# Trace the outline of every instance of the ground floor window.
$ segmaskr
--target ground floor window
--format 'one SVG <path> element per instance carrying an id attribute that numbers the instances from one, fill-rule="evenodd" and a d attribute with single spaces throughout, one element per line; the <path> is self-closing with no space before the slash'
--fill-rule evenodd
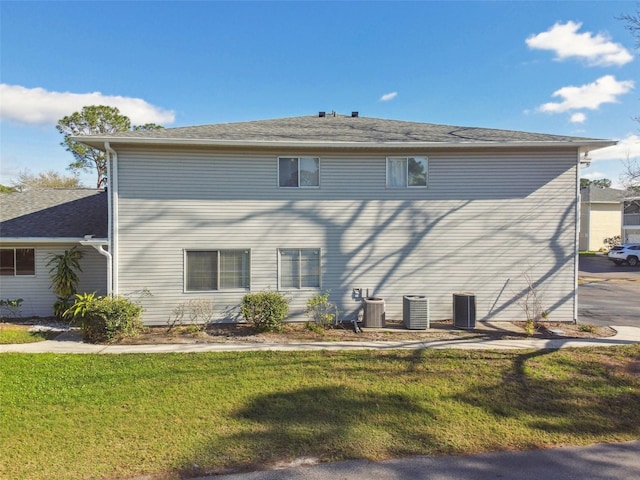
<path id="1" fill-rule="evenodd" d="M 246 250 L 185 250 L 185 291 L 206 291 L 230 289 L 248 289 L 250 285 L 250 252 Z"/>
<path id="2" fill-rule="evenodd" d="M 321 284 L 320 271 L 320 249 L 279 249 L 279 261 L 280 265 L 279 272 L 280 276 L 279 281 L 280 288 L 286 289 L 319 288 Z"/>
<path id="3" fill-rule="evenodd" d="M 31 248 L 2 248 L 0 251 L 0 275 L 6 276 L 35 275 L 35 249 Z"/>

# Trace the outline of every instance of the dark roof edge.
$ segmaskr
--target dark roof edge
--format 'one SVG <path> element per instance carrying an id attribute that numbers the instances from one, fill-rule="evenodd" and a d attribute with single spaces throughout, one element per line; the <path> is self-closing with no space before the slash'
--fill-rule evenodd
<path id="1" fill-rule="evenodd" d="M 564 140 L 550 141 L 491 141 L 469 142 L 363 142 L 317 141 L 251 141 L 181 138 L 157 138 L 102 136 L 73 136 L 72 140 L 104 151 L 106 143 L 114 145 L 120 144 L 139 145 L 207 146 L 248 147 L 303 147 L 361 149 L 391 149 L 451 147 L 468 149 L 469 148 L 490 148 L 560 146 L 591 147 L 591 150 L 616 145 L 617 141 L 594 139 L 584 139 L 577 137 L 571 141 Z"/>

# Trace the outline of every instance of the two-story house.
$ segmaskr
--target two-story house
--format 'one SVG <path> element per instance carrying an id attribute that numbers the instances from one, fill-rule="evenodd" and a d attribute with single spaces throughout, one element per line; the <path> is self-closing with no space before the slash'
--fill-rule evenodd
<path id="1" fill-rule="evenodd" d="M 452 318 L 452 293 L 464 291 L 476 295 L 477 320 L 523 320 L 523 295 L 533 287 L 553 321 L 574 321 L 577 316 L 577 255 L 579 216 L 579 164 L 586 152 L 615 143 L 605 140 L 511 131 L 430 124 L 322 113 L 312 116 L 78 137 L 74 139 L 108 154 L 109 231 L 106 240 L 97 239 L 92 246 L 105 249 L 110 293 L 124 294 L 146 288 L 152 295 L 142 299 L 146 324 L 164 324 L 176 306 L 196 297 L 215 301 L 218 321 L 238 321 L 240 300 L 246 293 L 269 289 L 284 292 L 291 302 L 291 320 L 304 320 L 305 303 L 312 294 L 328 290 L 343 319 L 354 319 L 361 309 L 362 293 L 385 299 L 387 320 L 402 319 L 403 295 L 427 295 L 433 320 Z"/>

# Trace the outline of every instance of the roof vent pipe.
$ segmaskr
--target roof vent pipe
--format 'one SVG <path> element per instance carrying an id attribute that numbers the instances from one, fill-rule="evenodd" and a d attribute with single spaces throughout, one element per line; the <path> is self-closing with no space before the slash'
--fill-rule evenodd
<path id="1" fill-rule="evenodd" d="M 353 118 L 357 118 L 359 116 L 359 112 L 355 111 L 352 111 L 351 113 L 351 117 Z"/>

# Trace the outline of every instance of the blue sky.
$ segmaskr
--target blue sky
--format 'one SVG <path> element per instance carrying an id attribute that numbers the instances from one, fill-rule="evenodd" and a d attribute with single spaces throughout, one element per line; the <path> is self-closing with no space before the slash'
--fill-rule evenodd
<path id="1" fill-rule="evenodd" d="M 633 37 L 615 17 L 636 11 L 635 1 L 512 2 L 492 1 L 456 2 L 265 2 L 169 2 L 20 2 L 0 1 L 1 34 L 0 53 L 0 183 L 7 185 L 25 168 L 32 173 L 53 169 L 63 173 L 73 157 L 60 146 L 63 137 L 54 129 L 58 119 L 91 104 L 114 104 L 135 123 L 156 122 L 167 127 L 310 115 L 322 110 L 381 118 L 540 132 L 620 140 L 620 146 L 592 153 L 593 163 L 582 176 L 618 180 L 624 157 L 640 158 L 640 125 L 631 118 L 640 115 L 640 61 Z M 86 186 L 94 186 L 94 173 L 81 176 Z"/>

